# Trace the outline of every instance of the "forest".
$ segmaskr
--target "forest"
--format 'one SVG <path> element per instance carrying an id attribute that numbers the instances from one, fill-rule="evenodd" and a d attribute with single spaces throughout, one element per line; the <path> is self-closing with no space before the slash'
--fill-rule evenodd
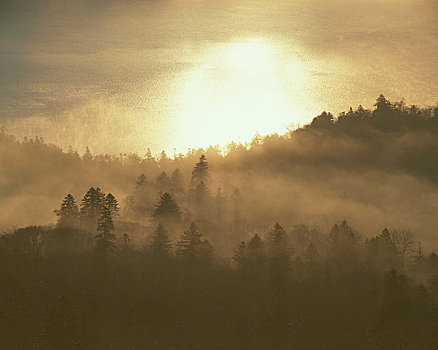
<path id="1" fill-rule="evenodd" d="M 392 102 L 380 94 L 372 110 L 360 106 L 335 116 L 324 111 L 305 126 L 290 125 L 286 134 L 256 135 L 250 143 L 230 143 L 225 150 L 216 145 L 169 156 L 165 151 L 155 158 L 146 147 L 145 154 L 93 155 L 88 147 L 82 155 L 71 148 L 65 151 L 39 137 L 18 141 L 4 129 L 0 133 L 0 349 L 301 349 L 438 349 L 438 107 L 407 106 L 404 101 Z"/>

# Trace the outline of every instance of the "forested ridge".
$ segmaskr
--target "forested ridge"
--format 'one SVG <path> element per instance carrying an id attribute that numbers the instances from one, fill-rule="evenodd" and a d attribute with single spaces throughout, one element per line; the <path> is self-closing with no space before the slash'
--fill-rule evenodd
<path id="1" fill-rule="evenodd" d="M 436 349 L 438 345 L 438 256 L 435 252 L 438 242 L 438 107 L 406 106 L 403 102 L 391 103 L 381 94 L 372 111 L 360 107 L 337 116 L 324 112 L 307 125 L 292 128 L 284 135 L 255 136 L 250 144 L 229 144 L 225 153 L 218 147 L 192 150 L 169 158 L 164 151 L 156 160 L 148 149 L 147 154 L 93 155 L 89 149 L 81 156 L 71 148 L 67 153 L 37 137 L 19 142 L 3 131 L 0 135 L 2 219 L 5 223 L 0 242 L 0 349 L 287 349 Z M 14 219 L 22 228 L 10 228 Z"/>

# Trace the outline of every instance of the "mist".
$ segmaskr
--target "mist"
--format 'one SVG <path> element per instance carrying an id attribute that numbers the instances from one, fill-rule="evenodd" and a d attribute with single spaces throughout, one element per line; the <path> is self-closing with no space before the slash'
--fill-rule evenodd
<path id="1" fill-rule="evenodd" d="M 142 152 L 149 146 L 155 155 L 163 149 L 184 152 L 189 148 L 219 144 L 223 146 L 234 140 L 249 141 L 254 133 L 284 133 L 289 122 L 305 124 L 323 110 L 341 111 L 366 102 L 365 107 L 372 107 L 371 101 L 382 92 L 390 99 L 399 100 L 403 98 L 416 105 L 432 105 L 436 102 L 438 39 L 436 24 L 438 13 L 435 1 L 279 1 L 260 2 L 246 1 L 229 2 L 183 1 L 80 1 L 76 2 L 34 1 L 2 2 L 0 39 L 1 55 L 0 87 L 1 123 L 17 138 L 39 136 L 66 149 L 70 146 L 76 149 L 88 146 L 97 153 Z M 270 63 L 280 68 L 249 83 L 260 84 L 260 89 L 248 91 L 252 99 L 227 92 L 242 79 L 248 79 L 247 75 L 238 75 L 234 81 L 226 76 L 236 74 L 231 63 L 211 59 L 224 53 L 233 61 L 269 54 Z M 221 119 L 231 122 L 239 120 L 239 127 L 222 133 L 210 133 L 209 138 L 201 137 L 206 125 L 218 126 Z M 249 40 L 257 40 L 265 44 L 255 48 L 238 45 Z M 268 85 L 274 95 L 275 105 L 263 87 Z M 274 114 L 268 112 L 279 105 Z"/>
<path id="2" fill-rule="evenodd" d="M 179 349 L 434 350 L 438 348 L 438 146 L 438 3 L 434 0 L 145 0 L 0 0 L 0 349 L 89 350 Z"/>

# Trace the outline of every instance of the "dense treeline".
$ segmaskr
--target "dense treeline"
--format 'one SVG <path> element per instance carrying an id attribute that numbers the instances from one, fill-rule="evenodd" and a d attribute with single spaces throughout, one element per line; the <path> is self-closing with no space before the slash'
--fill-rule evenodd
<path id="1" fill-rule="evenodd" d="M 305 349 L 435 349 L 438 344 L 438 257 L 434 252 L 426 256 L 410 231 L 385 230 L 366 240 L 346 222 L 333 225 L 328 233 L 322 233 L 316 228 L 299 224 L 286 231 L 278 222 L 261 237 L 257 234 L 236 246 L 232 261 L 223 261 L 196 225 L 192 222 L 173 242 L 166 226 L 159 221 L 143 246 L 136 246 L 112 217 L 119 217 L 116 206 L 109 206 L 111 195 L 101 195 L 102 205 L 99 215 L 95 215 L 90 204 L 102 193 L 97 189 L 92 189 L 85 195 L 79 212 L 71 196 L 67 196 L 58 212 L 59 218 L 56 226 L 22 228 L 0 238 L 1 304 L 1 349 L 51 349 L 236 348 L 283 348 L 296 346 Z M 163 196 L 153 213 L 155 219 L 167 211 L 170 228 L 178 232 L 178 225 L 170 221 L 178 219 L 180 212 Z"/>
<path id="2" fill-rule="evenodd" d="M 224 196 L 230 197 L 237 186 L 248 204 L 242 206 L 248 220 L 266 229 L 266 222 L 279 220 L 290 226 L 288 218 L 293 216 L 293 221 L 309 222 L 326 226 L 332 222 L 346 217 L 368 235 L 384 226 L 410 226 L 421 235 L 421 240 L 429 240 L 436 224 L 435 215 L 431 210 L 438 197 L 436 186 L 438 182 L 438 107 L 407 107 L 402 102 L 392 103 L 380 96 L 373 111 L 359 107 L 335 118 L 329 113 L 323 113 L 308 125 L 298 128 L 291 127 L 291 131 L 281 136 L 275 134 L 262 137 L 257 134 L 249 145 L 232 143 L 226 147 L 226 155 L 220 147 L 190 150 L 185 154 L 178 154 L 170 159 L 164 151 L 155 159 L 149 151 L 141 156 L 135 154 L 94 155 L 88 150 L 81 156 L 71 149 L 66 152 L 54 145 L 46 145 L 40 137 L 19 142 L 4 132 L 0 134 L 0 160 L 3 167 L 0 176 L 0 229 L 7 230 L 16 225 L 41 224 L 53 221 L 51 210 L 67 191 L 78 197 L 92 186 L 99 186 L 122 200 L 133 192 L 136 180 L 142 172 L 152 184 L 164 170 L 168 177 L 178 168 L 184 181 L 190 180 L 193 164 L 205 153 L 214 172 L 208 189 L 213 196 L 220 186 Z M 355 217 L 374 216 L 375 226 L 369 227 L 369 220 L 356 220 Z M 149 202 L 155 203 L 157 192 L 154 188 Z M 418 209 L 418 213 L 410 213 L 412 208 Z M 410 201 L 409 205 L 403 206 L 404 201 Z M 409 222 L 402 221 L 410 215 Z M 258 198 L 268 198 L 264 202 Z M 339 202 L 333 207 L 333 201 Z M 415 195 L 420 191 L 422 196 Z"/>
<path id="3" fill-rule="evenodd" d="M 5 133 L 0 134 L 2 163 L 7 165 L 1 177 L 3 205 L 31 210 L 40 215 L 56 197 L 63 199 L 55 210 L 56 224 L 11 229 L 0 236 L 0 348 L 5 349 L 199 349 L 207 348 L 392 349 L 437 349 L 438 342 L 438 255 L 433 254 L 438 215 L 415 217 L 416 210 L 431 209 L 438 179 L 438 108 L 405 107 L 403 103 L 391 103 L 381 95 L 373 111 L 358 108 L 336 118 L 324 112 L 309 124 L 283 135 L 255 136 L 250 145 L 230 144 L 225 156 L 218 147 L 205 150 L 192 150 L 171 160 L 163 152 L 157 161 L 148 151 L 144 158 L 135 155 L 93 156 L 88 149 L 82 157 L 72 150 L 66 153 L 39 138 L 19 142 Z M 415 225 L 417 219 L 428 229 L 428 244 L 423 248 L 424 232 L 417 236 L 407 227 Z M 28 219 L 26 210 L 10 211 L 21 223 Z M 26 192 L 37 191 L 41 199 L 29 201 Z M 401 207 L 395 193 L 409 194 Z M 377 174 L 381 184 L 373 183 L 373 174 Z M 350 219 L 366 230 L 357 230 Z M 332 206 L 341 213 L 333 216 Z M 381 198 L 372 198 L 374 190 Z"/>

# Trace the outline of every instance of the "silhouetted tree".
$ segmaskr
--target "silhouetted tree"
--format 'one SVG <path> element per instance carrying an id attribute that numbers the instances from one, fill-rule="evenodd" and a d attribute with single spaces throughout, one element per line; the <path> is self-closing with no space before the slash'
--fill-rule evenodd
<path id="1" fill-rule="evenodd" d="M 268 249 L 268 253 L 270 258 L 271 263 L 271 267 L 274 271 L 284 273 L 288 267 L 289 263 L 289 240 L 286 232 L 282 226 L 277 222 L 272 229 L 267 232 L 265 241 Z"/>
<path id="2" fill-rule="evenodd" d="M 169 257 L 171 254 L 172 245 L 168 233 L 160 222 L 152 235 L 152 239 L 150 245 L 150 249 L 152 256 L 159 259 Z"/>
<path id="3" fill-rule="evenodd" d="M 98 223 L 97 229 L 98 233 L 95 237 L 95 249 L 100 255 L 106 256 L 110 253 L 116 251 L 116 244 L 115 246 L 116 237 L 113 233 L 115 229 L 110 210 L 106 205 L 102 209 Z"/>
<path id="4" fill-rule="evenodd" d="M 85 224 L 94 229 L 97 220 L 105 204 L 105 194 L 101 191 L 99 187 L 95 188 L 91 187 L 84 196 L 81 202 L 80 216 L 85 220 Z"/>
<path id="5" fill-rule="evenodd" d="M 391 104 L 389 100 L 387 100 L 383 94 L 379 94 L 381 95 L 378 97 L 374 106 L 376 106 L 376 112 L 383 113 L 381 112 L 386 112 L 392 110 L 393 106 Z"/>
<path id="6" fill-rule="evenodd" d="M 120 247 L 120 251 L 123 257 L 128 257 L 132 254 L 134 250 L 134 246 L 132 242 L 131 238 L 128 233 L 124 233 L 122 236 L 121 244 Z"/>
<path id="7" fill-rule="evenodd" d="M 202 240 L 203 236 L 199 231 L 195 224 L 191 222 L 189 229 L 182 234 L 179 241 L 177 243 L 177 255 L 185 260 L 193 262 L 194 261 L 199 261 L 212 256 L 211 246 L 207 240 Z"/>
<path id="8" fill-rule="evenodd" d="M 119 211 L 118 202 L 116 198 L 110 193 L 108 193 L 105 200 L 105 204 L 109 209 L 111 213 L 111 215 L 113 219 L 118 217 L 119 215 Z"/>
<path id="9" fill-rule="evenodd" d="M 195 191 L 194 193 L 195 199 L 195 204 L 199 206 L 204 207 L 208 204 L 208 200 L 210 196 L 209 190 L 203 181 L 200 182 L 200 183 L 196 185 Z"/>
<path id="10" fill-rule="evenodd" d="M 399 230 L 393 230 L 391 233 L 391 238 L 394 243 L 396 249 L 400 259 L 400 264 L 402 269 L 407 268 L 410 262 L 413 255 L 414 249 L 414 236 L 412 232 L 408 229 L 403 229 Z"/>
<path id="11" fill-rule="evenodd" d="M 138 178 L 136 182 L 136 190 L 140 190 L 141 191 L 147 184 L 147 176 L 146 178 L 145 174 L 141 174 Z"/>
<path id="12" fill-rule="evenodd" d="M 58 218 L 57 222 L 58 226 L 76 226 L 79 215 L 78 207 L 74 198 L 71 194 L 67 194 L 63 200 L 61 204 L 61 208 L 54 211 Z"/>
<path id="13" fill-rule="evenodd" d="M 93 159 L 93 157 L 88 147 L 87 146 L 84 154 L 82 158 L 83 160 L 87 162 L 91 162 Z"/>
<path id="14" fill-rule="evenodd" d="M 195 186 L 196 186 L 202 182 L 206 183 L 208 180 L 210 175 L 209 172 L 209 166 L 207 161 L 205 155 L 202 155 L 200 158 L 198 164 L 197 162 L 194 168 L 193 168 L 191 180 L 191 184 Z"/>
<path id="15" fill-rule="evenodd" d="M 133 194 L 127 198 L 127 211 L 131 217 L 140 221 L 148 216 L 153 207 L 153 193 L 151 184 L 148 182 L 147 178 L 143 173 L 137 178 L 135 189 Z"/>
<path id="16" fill-rule="evenodd" d="M 358 242 L 358 235 L 356 231 L 352 227 L 347 224 L 345 219 L 340 225 L 336 224 L 333 226 L 329 233 L 329 239 L 330 239 L 333 256 L 338 260 L 338 262 L 345 265 L 348 262 L 347 266 L 358 258 L 358 251 L 359 247 Z"/>
<path id="17" fill-rule="evenodd" d="M 368 254 L 368 258 L 374 267 L 383 269 L 388 270 L 392 268 L 396 268 L 398 265 L 398 260 L 396 247 L 392 239 L 389 231 L 385 228 L 380 235 L 371 238 L 366 241 L 367 252 Z"/>
<path id="18" fill-rule="evenodd" d="M 332 129 L 334 126 L 334 118 L 332 114 L 324 111 L 321 115 L 318 116 L 313 119 L 310 125 L 312 128 L 326 130 Z"/>
<path id="19" fill-rule="evenodd" d="M 242 241 L 238 246 L 233 256 L 233 259 L 237 265 L 238 268 L 242 271 L 244 271 L 246 267 L 247 263 L 247 248 L 245 242 Z"/>
<path id="20" fill-rule="evenodd" d="M 161 195 L 159 200 L 155 207 L 155 208 L 152 214 L 153 218 L 159 221 L 175 223 L 180 221 L 181 217 L 181 211 L 179 207 L 172 197 L 169 193 L 166 192 Z"/>
<path id="21" fill-rule="evenodd" d="M 164 171 L 156 178 L 155 183 L 155 187 L 157 191 L 162 192 L 167 192 L 171 190 L 171 182 L 166 172 Z"/>
<path id="22" fill-rule="evenodd" d="M 184 180 L 181 172 L 177 167 L 172 173 L 170 179 L 171 186 L 172 192 L 177 193 L 183 193 L 184 191 Z"/>

